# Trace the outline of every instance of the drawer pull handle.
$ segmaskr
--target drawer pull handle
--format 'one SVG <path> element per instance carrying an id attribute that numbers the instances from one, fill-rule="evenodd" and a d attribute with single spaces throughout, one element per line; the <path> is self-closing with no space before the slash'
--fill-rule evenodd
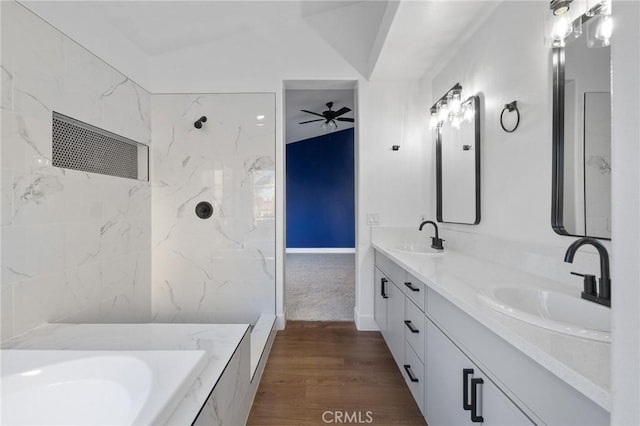
<path id="1" fill-rule="evenodd" d="M 412 333 L 419 333 L 419 330 L 415 328 L 410 320 L 405 320 L 404 322 L 405 324 L 409 329 Z"/>
<path id="2" fill-rule="evenodd" d="M 418 378 L 415 377 L 411 369 L 411 366 L 409 365 L 405 365 L 403 366 L 407 374 L 411 381 L 412 382 L 419 382 Z"/>
<path id="3" fill-rule="evenodd" d="M 388 280 L 385 278 L 381 278 L 381 295 L 384 299 L 388 298 L 388 296 L 386 290 L 386 284 Z"/>
<path id="4" fill-rule="evenodd" d="M 463 371 L 463 396 L 462 400 L 463 404 L 463 410 L 472 410 L 472 403 L 468 402 L 469 392 L 469 376 L 474 374 L 474 370 L 466 367 Z"/>
<path id="5" fill-rule="evenodd" d="M 405 282 L 404 285 L 410 289 L 415 292 L 419 292 L 421 290 L 418 288 L 413 286 L 411 282 Z"/>
<path id="6" fill-rule="evenodd" d="M 483 385 L 483 378 L 472 378 L 471 381 L 471 403 L 472 407 L 471 412 L 471 421 L 475 423 L 480 423 L 484 422 L 483 416 L 478 415 L 478 394 L 477 396 L 479 385 Z"/>

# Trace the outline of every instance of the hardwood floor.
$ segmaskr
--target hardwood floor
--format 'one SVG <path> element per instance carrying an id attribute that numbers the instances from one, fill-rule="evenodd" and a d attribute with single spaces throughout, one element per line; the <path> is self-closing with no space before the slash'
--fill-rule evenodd
<path id="1" fill-rule="evenodd" d="M 383 425 L 425 425 L 424 420 L 407 387 L 401 374 L 379 332 L 358 332 L 352 322 L 296 322 L 288 321 L 286 330 L 277 333 L 247 424 L 263 426 L 273 425 L 372 424 Z"/>

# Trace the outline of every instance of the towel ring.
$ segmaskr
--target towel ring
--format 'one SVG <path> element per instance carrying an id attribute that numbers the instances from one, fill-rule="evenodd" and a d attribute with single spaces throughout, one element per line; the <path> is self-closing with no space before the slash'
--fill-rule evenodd
<path id="1" fill-rule="evenodd" d="M 500 115 L 500 123 L 503 130 L 508 133 L 513 133 L 518 127 L 520 120 L 520 115 L 519 111 L 517 107 L 517 103 L 518 102 L 514 101 L 505 105 Z M 504 122 L 504 114 L 506 111 L 511 112 L 515 111 L 517 116 L 516 122 L 514 127 L 510 129 L 506 129 Z"/>

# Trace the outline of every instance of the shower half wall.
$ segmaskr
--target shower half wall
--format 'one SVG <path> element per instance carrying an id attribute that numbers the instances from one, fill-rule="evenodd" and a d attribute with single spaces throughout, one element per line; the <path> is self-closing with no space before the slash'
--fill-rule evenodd
<path id="1" fill-rule="evenodd" d="M 152 101 L 152 241 L 152 315 L 155 322 L 255 323 L 262 314 L 275 314 L 275 94 L 206 94 L 202 95 L 154 95 Z M 213 215 L 206 220 L 195 215 L 196 205 L 204 200 L 213 206 Z M 203 116 L 208 118 L 198 130 L 193 124 Z"/>

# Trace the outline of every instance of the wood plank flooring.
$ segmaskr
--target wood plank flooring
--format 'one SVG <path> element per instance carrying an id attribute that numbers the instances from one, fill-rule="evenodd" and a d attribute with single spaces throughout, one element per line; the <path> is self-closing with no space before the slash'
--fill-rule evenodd
<path id="1" fill-rule="evenodd" d="M 288 321 L 286 330 L 277 333 L 247 424 L 260 426 L 277 425 L 367 424 L 388 425 L 425 425 L 424 420 L 407 387 L 401 374 L 379 332 L 358 332 L 352 322 L 300 322 Z"/>

